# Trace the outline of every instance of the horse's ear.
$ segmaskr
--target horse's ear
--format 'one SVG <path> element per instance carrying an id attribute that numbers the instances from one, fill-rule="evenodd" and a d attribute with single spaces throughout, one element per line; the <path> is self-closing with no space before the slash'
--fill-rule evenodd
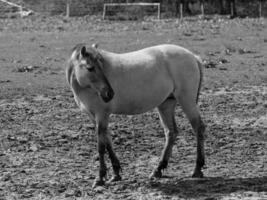
<path id="1" fill-rule="evenodd" d="M 81 56 L 84 57 L 86 56 L 86 47 L 84 45 L 81 49 Z"/>

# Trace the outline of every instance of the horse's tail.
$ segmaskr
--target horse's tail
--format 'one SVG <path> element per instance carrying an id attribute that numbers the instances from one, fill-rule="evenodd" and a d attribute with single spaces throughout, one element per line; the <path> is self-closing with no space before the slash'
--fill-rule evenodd
<path id="1" fill-rule="evenodd" d="M 199 84 L 198 89 L 196 101 L 196 103 L 198 103 L 199 97 L 200 92 L 203 79 L 203 75 L 202 62 L 201 58 L 199 56 L 195 55 L 195 59 L 196 58 L 199 70 L 200 76 Z"/>

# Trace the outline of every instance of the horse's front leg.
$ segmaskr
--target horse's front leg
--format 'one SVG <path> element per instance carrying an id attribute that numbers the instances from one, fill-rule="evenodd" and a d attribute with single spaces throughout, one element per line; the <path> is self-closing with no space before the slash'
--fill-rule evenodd
<path id="1" fill-rule="evenodd" d="M 119 173 L 121 169 L 119 161 L 116 155 L 113 150 L 109 131 L 107 130 L 108 126 L 108 120 L 109 116 L 100 116 L 102 117 L 97 116 L 96 119 L 96 130 L 98 147 L 99 159 L 100 166 L 99 167 L 99 174 L 95 181 L 93 185 L 93 188 L 97 186 L 101 186 L 105 184 L 105 180 L 107 172 L 107 169 L 104 158 L 105 152 L 107 150 L 112 163 L 113 168 L 114 172 L 114 176 L 112 177 L 111 181 L 116 181 L 121 180 Z"/>
<path id="2" fill-rule="evenodd" d="M 106 143 L 105 134 L 107 128 L 104 122 L 105 121 L 102 121 L 96 120 L 96 125 L 97 143 L 97 148 L 99 155 L 99 173 L 94 182 L 93 187 L 100 186 L 104 185 L 105 183 L 104 179 L 106 178 L 107 168 L 105 162 L 104 156 L 105 156 Z"/>
<path id="3" fill-rule="evenodd" d="M 113 149 L 111 138 L 110 132 L 108 129 L 106 134 L 107 136 L 107 143 L 106 148 L 108 152 L 109 156 L 111 160 L 112 165 L 114 174 L 112 178 L 108 181 L 111 182 L 119 181 L 121 180 L 120 171 L 121 173 L 121 168 L 120 163 Z"/>

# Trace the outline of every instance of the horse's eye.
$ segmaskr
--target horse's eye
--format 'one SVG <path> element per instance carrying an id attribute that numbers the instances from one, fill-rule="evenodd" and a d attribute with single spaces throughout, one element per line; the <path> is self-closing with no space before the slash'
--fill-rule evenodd
<path id="1" fill-rule="evenodd" d="M 90 72 L 91 72 L 95 71 L 95 67 L 89 67 L 86 69 Z"/>

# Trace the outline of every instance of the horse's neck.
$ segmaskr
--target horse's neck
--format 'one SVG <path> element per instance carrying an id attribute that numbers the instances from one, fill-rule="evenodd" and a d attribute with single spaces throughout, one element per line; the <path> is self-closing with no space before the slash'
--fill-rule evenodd
<path id="1" fill-rule="evenodd" d="M 121 58 L 120 54 L 115 53 L 102 50 L 101 49 L 101 54 L 105 61 L 104 68 L 104 72 L 108 72 L 107 73 L 115 70 L 115 71 L 119 69 L 121 65 L 121 61 L 120 56 Z"/>

